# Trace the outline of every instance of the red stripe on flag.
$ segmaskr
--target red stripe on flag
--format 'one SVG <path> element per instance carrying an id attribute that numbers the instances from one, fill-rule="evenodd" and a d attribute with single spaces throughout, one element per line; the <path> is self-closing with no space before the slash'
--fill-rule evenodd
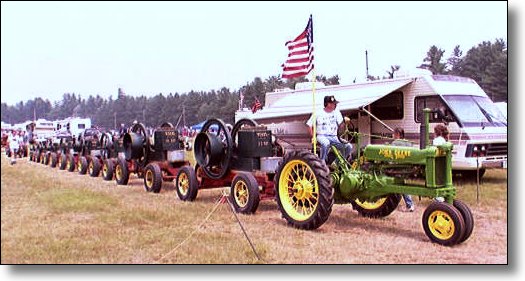
<path id="1" fill-rule="evenodd" d="M 291 78 L 298 77 L 306 75 L 314 68 L 313 61 L 314 58 L 313 53 L 313 26 L 311 15 L 307 25 L 307 26 L 303 32 L 292 41 L 287 41 L 285 44 L 289 51 L 288 58 L 282 66 L 283 70 L 282 78 Z"/>

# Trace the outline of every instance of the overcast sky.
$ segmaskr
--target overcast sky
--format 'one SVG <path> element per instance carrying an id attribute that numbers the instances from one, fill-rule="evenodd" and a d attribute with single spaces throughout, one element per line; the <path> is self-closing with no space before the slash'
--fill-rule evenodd
<path id="1" fill-rule="evenodd" d="M 502 38 L 507 42 L 507 2 L 317 2 L 259 2 L 255 3 L 217 2 L 95 2 L 91 3 L 65 2 L 1 2 L 1 101 L 10 105 L 38 97 L 46 98 L 52 101 L 61 100 L 64 93 L 75 93 L 87 98 L 90 94 L 116 98 L 119 86 L 129 95 L 153 96 L 159 93 L 184 93 L 193 89 L 207 91 L 225 86 L 234 91 L 257 77 L 265 78 L 281 74 L 281 65 L 287 57 L 286 41 L 295 38 L 306 26 L 309 15 L 313 15 L 316 74 L 339 75 L 343 84 L 365 79 L 365 49 L 369 54 L 369 74 L 382 77 L 392 65 L 400 65 L 402 70 L 420 66 L 431 44 L 445 50 L 444 59 L 449 57 L 455 45 L 460 45 L 464 53 L 481 42 Z"/>

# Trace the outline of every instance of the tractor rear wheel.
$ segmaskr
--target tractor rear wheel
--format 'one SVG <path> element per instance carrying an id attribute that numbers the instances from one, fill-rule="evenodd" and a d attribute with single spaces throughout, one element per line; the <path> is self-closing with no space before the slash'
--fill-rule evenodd
<path id="1" fill-rule="evenodd" d="M 163 181 L 162 176 L 162 172 L 160 166 L 156 163 L 149 163 L 145 168 L 144 175 L 143 180 L 144 178 L 144 186 L 146 191 L 149 192 L 159 193 L 162 187 L 162 183 Z"/>
<path id="2" fill-rule="evenodd" d="M 129 173 L 127 163 L 125 159 L 120 158 L 117 163 L 116 167 L 115 168 L 115 178 L 118 185 L 127 185 L 129 180 Z"/>
<path id="3" fill-rule="evenodd" d="M 461 214 L 465 223 L 465 232 L 463 236 L 458 243 L 458 244 L 463 242 L 467 240 L 471 235 L 474 227 L 474 220 L 473 215 L 469 207 L 463 202 L 459 200 L 454 199 L 453 202 L 453 206 L 457 208 Z"/>
<path id="4" fill-rule="evenodd" d="M 397 207 L 400 201 L 401 197 L 399 194 L 390 194 L 373 201 L 361 201 L 357 199 L 351 202 L 354 209 L 362 216 L 372 218 L 376 218 L 385 217 L 391 214 Z"/>
<path id="5" fill-rule="evenodd" d="M 184 166 L 179 169 L 175 182 L 175 185 L 178 197 L 183 201 L 194 201 L 197 195 L 198 191 L 198 187 L 197 178 L 194 170 L 189 166 Z"/>
<path id="6" fill-rule="evenodd" d="M 465 226 L 465 222 L 459 210 L 449 203 L 436 201 L 430 204 L 425 210 L 423 214 L 422 221 L 423 227 L 426 234 L 432 242 L 434 242 L 444 246 L 452 246 L 461 243 L 461 240 L 464 236 L 466 227 Z"/>
<path id="7" fill-rule="evenodd" d="M 324 161 L 309 151 L 293 151 L 285 155 L 282 162 L 279 166 L 278 171 L 275 177 L 276 197 L 279 208 L 283 216 L 289 224 L 296 228 L 309 230 L 318 228 L 325 223 L 331 212 L 334 201 L 329 170 Z"/>
<path id="8" fill-rule="evenodd" d="M 86 157 L 82 156 L 79 159 L 78 168 L 79 174 L 84 175 L 86 174 L 88 169 L 88 165 Z"/>
<path id="9" fill-rule="evenodd" d="M 113 179 L 114 169 L 114 168 L 112 160 L 108 159 L 105 159 L 103 162 L 102 171 L 102 175 L 104 180 L 109 181 Z"/>
<path id="10" fill-rule="evenodd" d="M 96 157 L 92 157 L 88 164 L 88 168 L 89 174 L 91 177 L 98 177 L 98 176 L 100 172 L 100 159 Z"/>
<path id="11" fill-rule="evenodd" d="M 231 185 L 230 194 L 230 198 L 236 212 L 240 213 L 249 214 L 255 213 L 259 204 L 260 199 L 259 194 L 259 185 L 256 180 L 252 173 L 244 172 L 240 172 L 235 176 Z"/>

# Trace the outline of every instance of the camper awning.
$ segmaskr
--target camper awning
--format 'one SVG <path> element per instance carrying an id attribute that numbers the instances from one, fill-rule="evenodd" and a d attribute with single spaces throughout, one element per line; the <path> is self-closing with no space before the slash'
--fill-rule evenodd
<path id="1" fill-rule="evenodd" d="M 341 86 L 333 86 L 317 89 L 315 94 L 316 108 L 319 109 L 323 108 L 323 100 L 326 95 L 334 95 L 339 102 L 338 109 L 344 111 L 356 109 L 369 104 L 391 93 L 412 82 L 412 79 L 387 79 L 364 84 L 353 84 Z M 262 109 L 258 111 L 248 118 L 260 119 L 275 118 L 311 114 L 312 112 L 312 89 L 300 91 L 289 92 Z"/>

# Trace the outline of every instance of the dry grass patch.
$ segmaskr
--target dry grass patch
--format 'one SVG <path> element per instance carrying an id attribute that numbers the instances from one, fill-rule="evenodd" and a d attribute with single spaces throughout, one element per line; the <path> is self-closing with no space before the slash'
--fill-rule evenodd
<path id="1" fill-rule="evenodd" d="M 2 263 L 13 264 L 27 263 L 46 264 L 77 263 L 128 264 L 132 263 L 219 264 L 247 264 L 260 262 L 278 264 L 341 264 L 418 264 L 465 263 L 484 264 L 507 263 L 507 201 L 506 170 L 488 170 L 480 190 L 480 202 L 476 201 L 476 184 L 456 182 L 459 198 L 470 206 L 474 214 L 475 226 L 472 236 L 466 243 L 453 247 L 444 247 L 431 243 L 423 231 L 421 221 L 422 213 L 431 200 L 414 198 L 417 205 L 415 213 L 397 211 L 382 219 L 361 218 L 349 205 L 335 205 L 328 221 L 319 229 L 312 231 L 302 231 L 287 226 L 278 209 L 275 201 L 262 201 L 255 215 L 239 215 L 263 261 L 257 260 L 227 204 L 220 205 L 203 227 L 197 230 L 221 194 L 221 189 L 200 190 L 195 202 L 183 202 L 178 199 L 172 183 L 164 183 L 160 194 L 145 193 L 142 180 L 132 177 L 128 186 L 117 186 L 114 182 L 54 169 L 22 160 L 14 166 L 10 166 L 6 158 L 2 155 L 1 206 L 2 216 L 1 255 Z"/>

